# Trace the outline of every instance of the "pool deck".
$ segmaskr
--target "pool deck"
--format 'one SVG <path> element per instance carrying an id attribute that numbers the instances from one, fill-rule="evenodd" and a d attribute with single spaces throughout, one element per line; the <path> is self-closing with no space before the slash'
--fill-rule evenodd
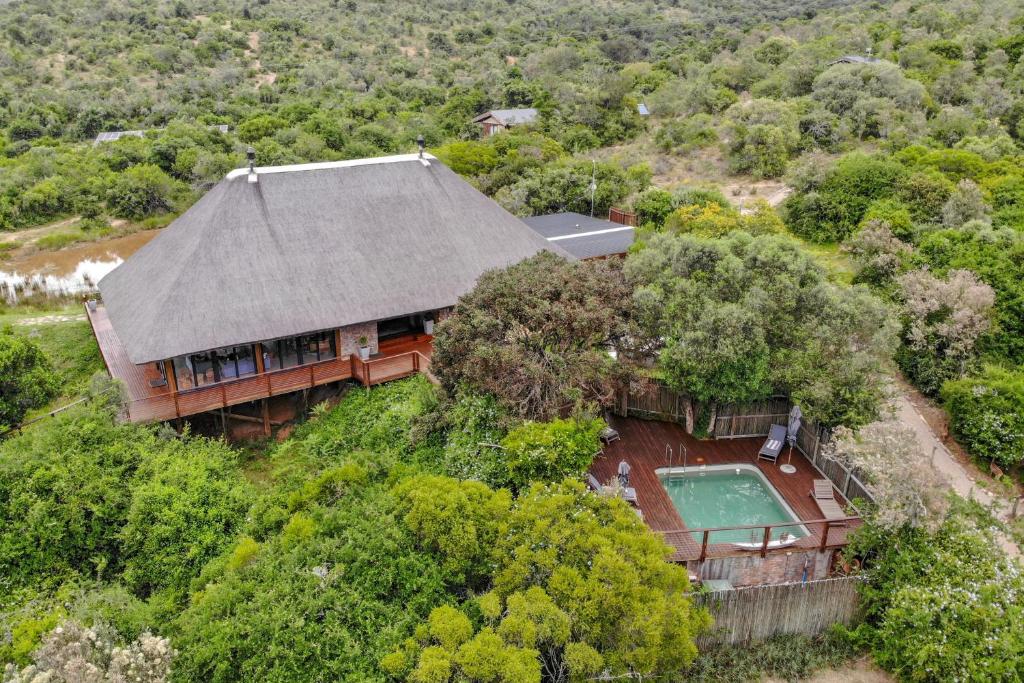
<path id="1" fill-rule="evenodd" d="M 675 551 L 671 559 L 682 562 L 700 560 L 701 544 L 694 540 L 655 473 L 656 469 L 669 466 L 666 444 L 674 451 L 672 467 L 681 467 L 680 443 L 688 450 L 687 466 L 749 463 L 756 466 L 776 489 L 803 523 L 821 520 L 824 516 L 810 495 L 814 479 L 825 478 L 797 449 L 793 450 L 791 464 L 796 467 L 796 473 L 788 475 L 781 472 L 779 466 L 787 461 L 788 449 L 784 450 L 777 464 L 757 460 L 757 454 L 764 442 L 764 437 L 714 440 L 698 440 L 687 434 L 681 426 L 671 423 L 610 416 L 609 422 L 619 433 L 621 438 L 604 447 L 604 452 L 595 459 L 590 471 L 603 485 L 615 479 L 619 462 L 625 459 L 631 466 L 630 485 L 637 490 L 638 505 L 649 528 L 662 534 Z M 768 550 L 768 554 L 822 548 L 825 523 L 806 524 L 811 535 L 788 547 Z M 848 531 L 860 524 L 858 519 L 847 526 L 830 526 L 823 547 L 834 548 L 845 545 Z M 714 558 L 751 555 L 752 551 L 739 549 L 731 544 L 710 544 L 705 551 L 705 558 Z M 848 503 L 835 489 L 836 501 L 845 507 Z"/>

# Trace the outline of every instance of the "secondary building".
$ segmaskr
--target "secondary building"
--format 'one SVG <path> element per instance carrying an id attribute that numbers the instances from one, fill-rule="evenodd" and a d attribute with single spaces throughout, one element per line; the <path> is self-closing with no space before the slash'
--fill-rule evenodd
<path id="1" fill-rule="evenodd" d="M 102 304 L 90 303 L 87 311 L 109 372 L 128 389 L 128 417 L 133 421 L 166 420 L 219 409 L 351 378 L 368 385 L 429 369 L 432 328 L 487 270 L 508 266 L 545 249 L 568 255 L 478 191 L 430 155 L 421 153 L 360 160 L 235 170 L 144 247 L 99 282 Z"/>
<path id="2" fill-rule="evenodd" d="M 481 126 L 483 136 L 486 137 L 519 125 L 534 123 L 538 117 L 538 111 L 534 108 L 518 108 L 516 109 L 505 109 L 488 111 L 474 118 L 473 122 Z"/>
<path id="3" fill-rule="evenodd" d="M 524 218 L 524 222 L 551 243 L 556 244 L 577 259 L 591 259 L 625 255 L 635 240 L 635 227 L 572 212 L 567 212 Z"/>

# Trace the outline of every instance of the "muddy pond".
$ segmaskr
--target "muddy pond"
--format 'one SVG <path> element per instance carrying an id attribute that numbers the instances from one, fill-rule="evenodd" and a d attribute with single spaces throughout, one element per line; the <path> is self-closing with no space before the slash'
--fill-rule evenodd
<path id="1" fill-rule="evenodd" d="M 19 300 L 31 296 L 65 296 L 84 295 L 95 291 L 98 281 L 157 235 L 159 230 L 150 230 L 104 240 L 79 244 L 55 251 L 42 251 L 0 262 L 0 295 L 7 303 L 15 303 Z"/>

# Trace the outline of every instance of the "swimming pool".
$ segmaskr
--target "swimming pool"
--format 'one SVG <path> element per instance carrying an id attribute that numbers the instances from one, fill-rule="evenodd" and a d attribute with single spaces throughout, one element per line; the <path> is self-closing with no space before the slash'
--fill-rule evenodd
<path id="1" fill-rule="evenodd" d="M 693 529 L 794 523 L 772 529 L 771 540 L 781 542 L 784 533 L 795 539 L 810 535 L 808 529 L 799 523 L 799 519 L 757 467 L 748 464 L 658 469 L 656 473 L 682 519 L 688 528 Z M 748 529 L 712 532 L 709 537 L 709 543 L 762 543 L 764 534 L 763 529 Z M 695 541 L 701 543 L 702 533 L 694 533 Z"/>

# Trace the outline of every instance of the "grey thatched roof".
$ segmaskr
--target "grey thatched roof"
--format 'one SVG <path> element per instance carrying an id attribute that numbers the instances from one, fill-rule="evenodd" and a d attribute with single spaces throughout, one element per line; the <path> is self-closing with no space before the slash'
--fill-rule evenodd
<path id="1" fill-rule="evenodd" d="M 249 182 L 246 169 L 235 170 L 142 249 L 100 281 L 99 288 L 115 330 L 133 363 L 143 363 L 220 347 L 333 328 L 451 306 L 487 270 L 512 264 L 545 249 L 564 254 L 431 156 L 404 155 L 374 159 L 256 169 L 257 183 Z"/>
<path id="2" fill-rule="evenodd" d="M 539 234 L 566 251 L 579 260 L 625 254 L 635 240 L 635 228 L 573 212 L 567 212 L 524 218 L 524 222 Z"/>
<path id="3" fill-rule="evenodd" d="M 480 122 L 488 118 L 493 117 L 500 123 L 504 125 L 511 125 L 532 123 L 537 119 L 538 113 L 537 109 L 533 108 L 519 108 L 515 109 L 506 109 L 492 110 L 476 117 L 473 122 Z"/>

